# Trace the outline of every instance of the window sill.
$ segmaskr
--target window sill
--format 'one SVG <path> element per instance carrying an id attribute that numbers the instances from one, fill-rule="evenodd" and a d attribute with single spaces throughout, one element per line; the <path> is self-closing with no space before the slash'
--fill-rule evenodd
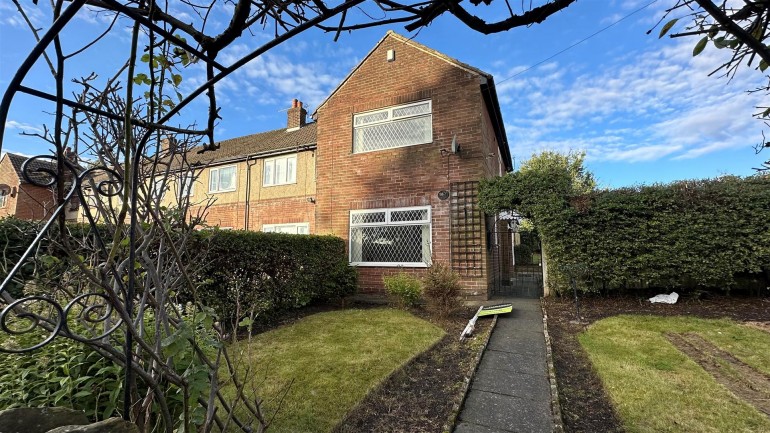
<path id="1" fill-rule="evenodd" d="M 262 185 L 263 188 L 268 188 L 275 187 L 286 186 L 297 185 L 297 184 L 296 180 L 295 182 L 289 183 L 280 184 Z"/>
<path id="2" fill-rule="evenodd" d="M 352 262 L 348 263 L 352 266 L 361 267 L 393 267 L 416 268 L 426 268 L 430 265 L 423 262 L 417 263 L 410 263 L 388 262 Z"/>
<path id="3" fill-rule="evenodd" d="M 361 155 L 366 154 L 386 151 L 400 149 L 409 148 L 417 146 L 432 144 L 435 142 L 433 140 L 425 142 L 410 144 L 406 145 L 396 146 L 380 149 L 376 149 L 363 151 L 351 151 L 350 155 Z"/>
<path id="4" fill-rule="evenodd" d="M 228 189 L 230 190 L 226 190 L 210 191 L 207 193 L 211 194 L 215 194 L 231 192 L 235 192 L 238 190 L 236 189 Z"/>

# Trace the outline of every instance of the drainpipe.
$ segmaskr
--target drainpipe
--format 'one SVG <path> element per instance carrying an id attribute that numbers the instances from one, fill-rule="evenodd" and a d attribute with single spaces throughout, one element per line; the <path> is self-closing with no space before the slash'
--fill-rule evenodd
<path id="1" fill-rule="evenodd" d="M 252 165 L 249 160 L 257 155 L 253 154 L 246 157 L 246 163 L 247 167 L 246 192 L 245 202 L 244 219 L 244 230 L 249 230 L 250 201 L 251 179 L 251 167 L 256 164 L 256 159 Z"/>

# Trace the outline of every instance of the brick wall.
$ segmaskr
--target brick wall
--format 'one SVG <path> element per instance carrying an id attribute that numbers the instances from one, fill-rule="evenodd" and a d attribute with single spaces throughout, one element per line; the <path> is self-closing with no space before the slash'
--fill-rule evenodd
<path id="1" fill-rule="evenodd" d="M 0 184 L 8 185 L 13 192 L 14 189 L 18 190 L 19 181 L 16 173 L 10 161 L 7 157 L 4 156 L 0 161 Z M 16 206 L 16 197 L 7 196 L 5 207 L 0 207 L 0 218 L 12 215 L 14 215 Z"/>
<path id="2" fill-rule="evenodd" d="M 271 199 L 264 199 L 257 201 L 250 201 L 248 216 L 248 230 L 261 231 L 264 224 L 309 223 L 310 233 L 315 233 L 315 205 L 302 196 L 293 198 Z M 209 207 L 206 219 L 207 224 L 226 228 L 239 229 L 246 229 L 246 202 L 215 204 Z"/>
<path id="3" fill-rule="evenodd" d="M 451 182 L 475 180 L 499 173 L 499 157 L 480 89 L 480 76 L 390 35 L 369 56 L 316 113 L 318 122 L 316 232 L 332 234 L 348 239 L 349 233 L 349 211 L 355 209 L 378 208 L 430 205 L 432 209 L 432 252 L 434 260 L 449 262 L 449 201 L 438 199 L 438 191 L 449 190 Z M 433 143 L 357 154 L 352 154 L 353 115 L 364 111 L 428 99 L 432 100 L 433 120 Z M 382 275 L 398 272 L 399 268 L 359 267 L 360 289 L 364 292 L 382 292 Z M 468 298 L 487 298 L 489 271 L 483 277 L 463 279 Z M 462 149 L 460 155 L 442 154 L 441 149 L 449 150 L 454 134 Z M 386 52 L 394 49 L 396 61 L 386 62 Z M 406 272 L 422 275 L 425 269 L 409 268 Z"/>
<path id="4" fill-rule="evenodd" d="M 20 183 L 16 172 L 8 158 L 4 157 L 0 163 L 0 184 L 8 185 L 14 193 L 12 196 L 7 197 L 5 207 L 0 208 L 0 218 L 7 216 L 16 216 L 17 218 L 31 220 L 40 220 L 50 216 L 55 202 L 53 194 L 49 189 L 27 184 Z"/>

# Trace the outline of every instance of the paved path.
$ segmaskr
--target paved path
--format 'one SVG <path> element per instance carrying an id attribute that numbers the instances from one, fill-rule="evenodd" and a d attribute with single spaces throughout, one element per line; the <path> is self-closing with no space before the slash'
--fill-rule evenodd
<path id="1" fill-rule="evenodd" d="M 507 299 L 501 302 L 513 302 L 513 312 L 499 316 L 498 321 L 475 375 L 455 429 L 454 433 L 551 433 L 553 429 L 550 388 L 546 363 L 546 354 L 541 307 L 538 299 Z"/>

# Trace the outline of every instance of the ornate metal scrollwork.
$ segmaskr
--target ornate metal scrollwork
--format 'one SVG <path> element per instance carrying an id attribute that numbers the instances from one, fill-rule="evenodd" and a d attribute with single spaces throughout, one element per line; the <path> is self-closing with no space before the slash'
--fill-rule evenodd
<path id="1" fill-rule="evenodd" d="M 67 204 L 76 194 L 79 198 L 83 213 L 95 238 L 97 248 L 106 255 L 105 243 L 99 234 L 96 220 L 93 216 L 83 186 L 88 181 L 93 181 L 95 185 L 91 190 L 95 199 L 110 198 L 119 195 L 123 189 L 122 177 L 116 170 L 101 166 L 83 170 L 70 160 L 50 155 L 38 155 L 28 159 L 21 165 L 21 174 L 25 181 L 38 187 L 52 188 L 62 183 L 69 187 L 60 203 L 38 233 L 36 237 L 0 285 L 0 297 L 6 305 L 0 313 L 0 329 L 10 337 L 0 347 L 0 352 L 21 353 L 36 350 L 50 343 L 60 334 L 81 342 L 95 341 L 106 337 L 121 327 L 123 319 L 117 315 L 113 304 L 117 295 L 97 291 L 78 294 L 63 304 L 56 294 L 37 294 L 15 299 L 7 292 L 8 287 L 21 268 L 33 258 L 37 248 L 49 233 L 55 222 L 67 208 Z M 116 269 L 112 268 L 107 273 L 117 277 Z M 60 176 L 60 163 L 64 175 Z"/>

